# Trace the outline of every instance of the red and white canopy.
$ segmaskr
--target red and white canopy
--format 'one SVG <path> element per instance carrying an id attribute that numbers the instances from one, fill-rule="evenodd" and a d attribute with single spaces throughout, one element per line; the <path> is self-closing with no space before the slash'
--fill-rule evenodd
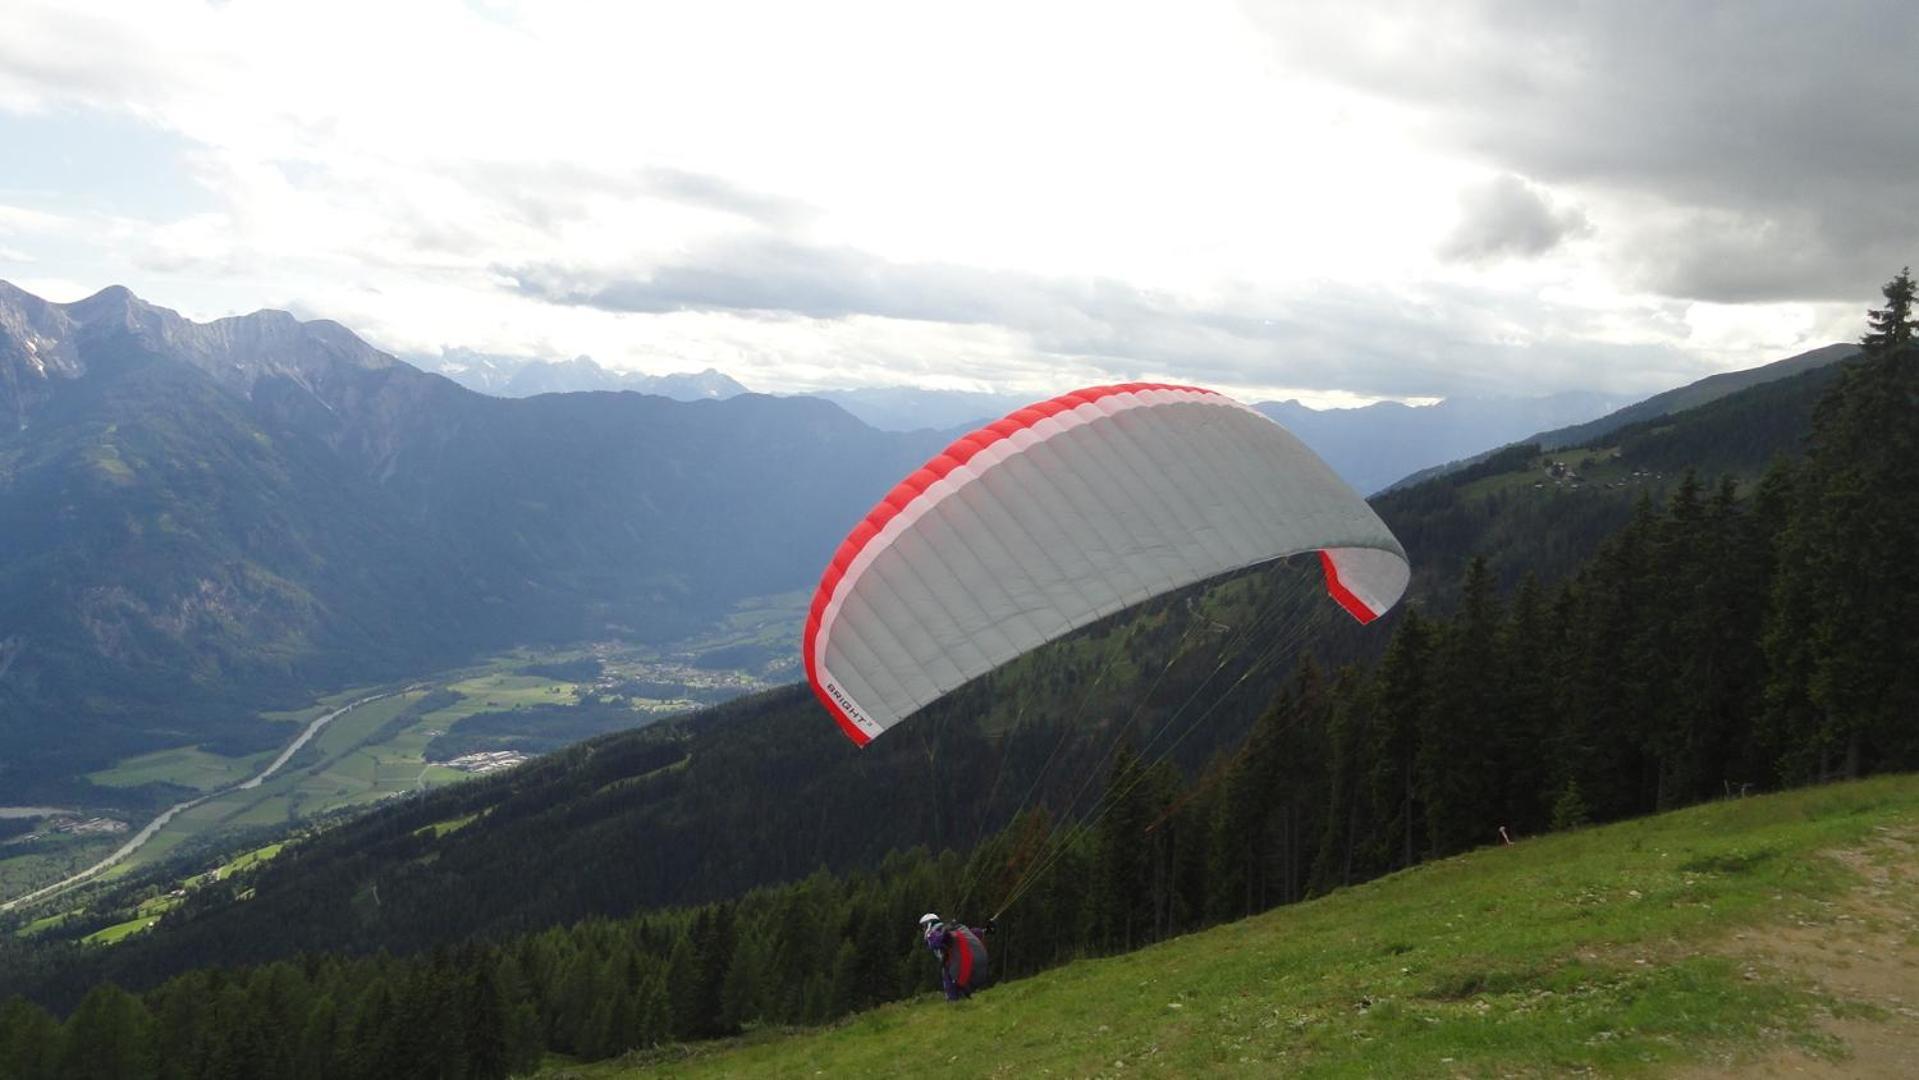
<path id="1" fill-rule="evenodd" d="M 1383 614 L 1401 597 L 1411 573 L 1402 547 L 1363 499 L 1290 432 L 1225 395 L 1194 387 L 1133 383 L 1080 390 L 1020 410 L 957 441 L 900 483 L 853 529 L 828 566 L 812 604 L 802 644 L 808 678 L 822 701 L 854 743 L 864 743 L 949 691 L 1076 627 L 1182 586 L 1287 556 L 1318 550 L 1331 596 L 1363 623 Z"/>

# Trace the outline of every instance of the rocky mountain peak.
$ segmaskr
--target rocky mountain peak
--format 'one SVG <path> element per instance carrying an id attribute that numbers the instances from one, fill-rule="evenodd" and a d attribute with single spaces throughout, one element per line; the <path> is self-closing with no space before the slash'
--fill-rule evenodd
<path id="1" fill-rule="evenodd" d="M 201 370 L 230 392 L 250 398 L 263 379 L 282 376 L 324 398 L 323 388 L 355 373 L 389 369 L 399 362 L 328 319 L 303 322 L 287 311 L 271 309 L 200 323 L 142 300 L 124 286 L 111 286 L 81 300 L 63 304 L 49 302 L 8 283 L 0 281 L 0 416 L 10 415 L 19 424 L 64 381 L 83 377 L 89 370 L 80 358 L 86 351 L 122 338 L 142 361 L 185 362 Z"/>

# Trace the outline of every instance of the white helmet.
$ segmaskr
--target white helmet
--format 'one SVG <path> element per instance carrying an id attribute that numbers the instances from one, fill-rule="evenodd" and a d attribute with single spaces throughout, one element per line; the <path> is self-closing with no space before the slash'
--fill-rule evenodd
<path id="1" fill-rule="evenodd" d="M 921 917 L 919 924 L 923 930 L 928 929 L 933 926 L 939 924 L 941 920 L 937 914 L 929 912 Z"/>

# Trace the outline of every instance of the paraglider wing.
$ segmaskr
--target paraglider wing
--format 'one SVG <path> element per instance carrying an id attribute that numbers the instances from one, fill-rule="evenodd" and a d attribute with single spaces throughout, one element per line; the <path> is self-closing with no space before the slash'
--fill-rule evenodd
<path id="1" fill-rule="evenodd" d="M 809 612 L 802 646 L 809 682 L 849 738 L 861 745 L 954 688 L 1080 626 L 1179 587 L 1291 555 L 1318 550 L 1329 593 L 1359 621 L 1372 621 L 1399 600 L 1410 575 L 1403 549 L 1370 507 L 1298 439 L 1270 420 L 1222 394 L 1194 387 L 1135 383 L 1085 389 L 1027 407 L 958 440 L 899 484 L 853 529 L 828 566 Z"/>

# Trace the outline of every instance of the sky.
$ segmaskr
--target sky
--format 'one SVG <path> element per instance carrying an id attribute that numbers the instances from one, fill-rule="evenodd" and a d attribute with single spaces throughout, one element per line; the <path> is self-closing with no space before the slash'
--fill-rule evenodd
<path id="1" fill-rule="evenodd" d="M 1255 399 L 1296 398 L 1318 406 L 1565 392 L 1648 393 L 1858 335 L 1879 286 L 1919 254 L 1919 4 L 1884 2 L 1350 3 L 816 3 L 330 2 L 3 0 L 0 10 L 0 279 L 62 302 L 117 284 L 199 320 L 271 307 L 338 321 L 401 356 L 461 349 L 558 359 L 586 353 L 607 366 L 658 374 L 715 367 L 762 392 L 884 385 L 1039 394 L 1134 378 L 1201 384 Z"/>

